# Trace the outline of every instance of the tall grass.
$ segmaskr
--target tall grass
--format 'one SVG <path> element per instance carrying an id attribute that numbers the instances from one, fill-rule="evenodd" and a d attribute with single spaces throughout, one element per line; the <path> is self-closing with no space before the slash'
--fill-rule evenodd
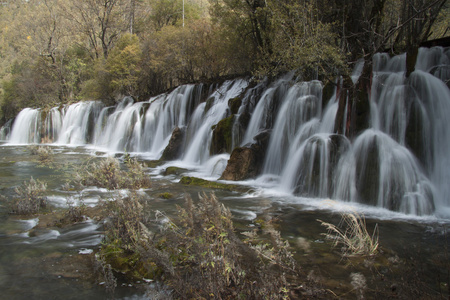
<path id="1" fill-rule="evenodd" d="M 326 237 L 333 240 L 333 246 L 342 245 L 343 255 L 346 256 L 374 255 L 377 253 L 379 245 L 378 240 L 378 226 L 376 225 L 372 234 L 368 232 L 364 216 L 355 212 L 350 212 L 342 214 L 340 223 L 336 225 L 319 220 L 322 226 L 326 227 L 327 229 Z"/>

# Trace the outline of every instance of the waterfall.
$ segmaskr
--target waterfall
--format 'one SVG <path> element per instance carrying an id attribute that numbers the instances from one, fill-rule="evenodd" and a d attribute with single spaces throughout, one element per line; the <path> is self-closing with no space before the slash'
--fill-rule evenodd
<path id="1" fill-rule="evenodd" d="M 415 71 L 406 78 L 406 54 L 390 57 L 383 53 L 375 55 L 373 59 L 372 84 L 370 98 L 370 127 L 352 141 L 341 135 L 334 134 L 334 122 L 338 107 L 336 95 L 332 97 L 322 114 L 321 88 L 317 85 L 317 92 L 297 92 L 295 84 L 277 101 L 282 103 L 274 124 L 264 165 L 263 177 L 269 174 L 279 178 L 279 190 L 307 197 L 331 198 L 369 205 L 415 215 L 439 214 L 439 209 L 450 207 L 450 186 L 447 181 L 450 176 L 450 131 L 445 119 L 450 113 L 450 92 L 448 87 L 441 79 L 448 80 L 450 60 L 449 51 L 442 48 L 419 49 Z M 273 93 L 273 86 L 265 92 L 254 111 L 250 125 L 244 143 L 261 128 L 267 109 L 274 97 L 265 99 L 269 93 Z M 358 62 L 351 79 L 357 82 L 362 70 L 362 62 Z"/>
<path id="2" fill-rule="evenodd" d="M 198 106 L 194 113 L 194 117 L 188 127 L 188 137 L 193 137 L 187 143 L 183 161 L 189 164 L 200 164 L 205 162 L 209 159 L 210 155 L 209 155 L 212 136 L 212 126 L 217 124 L 219 121 L 228 116 L 229 112 L 228 104 L 228 100 L 242 94 L 248 84 L 248 80 L 239 80 L 235 81 L 227 81 L 210 96 L 206 103 Z"/>
<path id="3" fill-rule="evenodd" d="M 6 121 L 5 125 L 0 128 L 0 141 L 5 141 L 9 139 L 11 131 L 12 123 L 13 123 L 13 119 Z"/>
<path id="4" fill-rule="evenodd" d="M 86 145 L 90 140 L 91 134 L 101 109 L 103 106 L 99 101 L 87 101 L 76 103 L 64 108 L 64 114 L 58 139 L 56 142 L 57 144 L 78 145 Z"/>
<path id="5" fill-rule="evenodd" d="M 283 99 L 288 88 L 289 84 L 292 79 L 293 74 L 291 73 L 281 78 L 267 88 L 259 100 L 253 112 L 247 129 L 245 135 L 241 144 L 244 145 L 253 142 L 253 138 L 261 131 L 269 128 L 272 126 L 274 114 L 276 114 L 277 109 L 279 104 Z"/>
<path id="6" fill-rule="evenodd" d="M 270 83 L 266 79 L 253 86 L 245 79 L 231 80 L 206 88 L 201 84 L 187 84 L 139 103 L 127 96 L 115 106 L 106 107 L 99 101 L 80 102 L 62 107 L 56 107 L 45 113 L 38 109 L 27 108 L 20 112 L 12 124 L 7 124 L 0 130 L 0 138 L 11 144 L 50 143 L 65 145 L 83 145 L 110 152 L 124 152 L 136 153 L 152 159 L 159 159 L 176 129 L 183 134 L 181 144 L 182 150 L 177 163 L 190 167 L 211 178 L 218 178 L 226 165 L 231 153 L 211 155 L 213 132 L 219 122 L 228 117 L 232 147 L 251 147 L 260 132 L 265 132 L 267 147 L 261 155 L 261 177 L 270 177 L 279 190 L 303 197 L 327 198 L 379 207 L 413 215 L 450 214 L 450 153 L 450 133 L 446 120 L 450 113 L 450 91 L 448 85 L 450 74 L 450 48 L 420 48 L 415 70 L 406 76 L 406 54 L 391 57 L 383 52 L 373 56 L 372 82 L 369 98 L 370 113 L 369 128 L 350 140 L 343 135 L 336 134 L 335 122 L 339 105 L 346 105 L 342 110 L 345 115 L 353 113 L 351 103 L 339 103 L 335 92 L 330 99 L 322 99 L 322 83 L 318 81 L 298 82 L 291 73 Z M 354 83 L 358 81 L 364 66 L 364 60 L 359 60 L 351 77 Z"/>
<path id="7" fill-rule="evenodd" d="M 110 110 L 107 108 L 103 108 L 99 115 L 100 123 L 103 124 L 106 117 L 106 123 L 103 127 L 99 126 L 95 128 L 95 138 L 93 142 L 94 145 L 98 146 L 111 151 L 129 151 L 134 143 L 133 138 L 133 133 L 138 125 L 141 121 L 140 109 L 142 108 L 143 103 L 134 104 L 132 98 L 125 98 L 109 116 L 106 116 Z"/>
<path id="8" fill-rule="evenodd" d="M 434 190 L 431 183 L 424 175 L 418 165 L 417 160 L 409 150 L 384 133 L 373 129 L 369 129 L 359 136 L 355 141 L 349 152 L 339 162 L 337 169 L 335 198 L 372 205 L 406 213 L 420 215 L 433 213 L 434 209 Z"/>
<path id="9" fill-rule="evenodd" d="M 175 127 L 186 127 L 189 123 L 193 114 L 192 109 L 194 107 L 198 107 L 203 86 L 185 85 L 176 89 L 166 97 L 155 99 L 151 104 L 150 108 L 147 112 L 146 117 L 146 121 L 145 132 L 149 132 L 144 137 L 150 147 L 150 152 L 157 154 L 163 151 L 168 142 Z"/>
<path id="10" fill-rule="evenodd" d="M 38 109 L 26 108 L 19 113 L 14 122 L 8 142 L 12 144 L 32 144 L 41 142 L 41 111 Z"/>
<path id="11" fill-rule="evenodd" d="M 287 153 L 292 145 L 298 146 L 293 143 L 299 129 L 310 120 L 314 119 L 318 120 L 321 116 L 322 108 L 322 86 L 320 82 L 316 81 L 306 82 L 296 84 L 291 87 L 281 101 L 283 103 L 278 113 L 271 137 L 264 167 L 264 173 L 279 174 L 284 167 L 288 158 Z M 316 131 L 315 126 L 309 126 L 312 131 Z M 319 123 L 314 121 L 310 125 Z"/>
<path id="12" fill-rule="evenodd" d="M 59 133 L 61 130 L 63 122 L 61 112 L 59 108 L 57 107 L 53 107 L 49 112 L 45 120 L 45 138 L 46 142 L 52 142 L 57 140 L 58 138 Z"/>

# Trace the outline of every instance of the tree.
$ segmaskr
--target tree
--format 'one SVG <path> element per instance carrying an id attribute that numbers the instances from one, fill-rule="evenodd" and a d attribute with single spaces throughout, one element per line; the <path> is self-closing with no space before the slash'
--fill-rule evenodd
<path id="1" fill-rule="evenodd" d="M 315 76 L 311 73 L 336 73 L 336 69 L 345 70 L 343 58 L 336 44 L 337 36 L 333 33 L 331 24 L 321 22 L 319 18 L 319 7 L 312 1 L 276 0 L 268 0 L 264 1 L 258 0 L 211 0 L 213 20 L 218 24 L 228 29 L 227 33 L 236 32 L 242 45 L 246 45 L 250 42 L 252 46 L 251 55 L 255 58 L 253 69 L 257 69 L 259 75 L 275 75 L 295 69 L 300 70 L 306 75 Z"/>
<path id="2" fill-rule="evenodd" d="M 72 1 L 72 6 L 69 12 L 69 17 L 76 23 L 79 33 L 85 36 L 89 42 L 90 47 L 94 50 L 94 54 L 97 59 L 101 54 L 106 59 L 111 49 L 122 33 L 126 32 L 129 28 L 129 23 L 126 16 L 131 14 L 126 14 L 128 1 L 122 0 L 86 0 L 84 1 Z"/>
<path id="3" fill-rule="evenodd" d="M 214 24 L 223 28 L 227 35 L 234 40 L 239 40 L 238 45 L 242 45 L 245 49 L 249 51 L 248 57 L 253 57 L 253 61 L 257 66 L 257 62 L 263 53 L 272 54 L 271 28 L 269 11 L 267 9 L 267 1 L 259 0 L 210 0 L 212 20 Z"/>
<path id="4" fill-rule="evenodd" d="M 176 0 L 154 0 L 151 2 L 152 8 L 152 12 L 150 18 L 153 26 L 156 31 L 160 31 L 164 26 L 175 26 L 182 17 L 182 1 Z"/>
<path id="5" fill-rule="evenodd" d="M 320 21 L 319 8 L 313 3 L 309 1 L 281 0 L 269 0 L 267 9 L 270 11 L 270 16 L 272 27 L 271 38 L 273 47 L 271 52 L 265 52 L 263 68 L 264 73 L 274 73 L 287 72 L 293 70 L 297 70 L 308 79 L 316 79 L 318 76 L 323 79 L 330 78 L 332 81 L 337 74 L 345 74 L 347 70 L 344 56 L 336 42 L 337 36 L 333 33 L 331 24 L 327 24 Z"/>
<path id="6" fill-rule="evenodd" d="M 137 83 L 138 81 L 140 71 L 141 51 L 138 36 L 127 33 L 121 36 L 115 47 L 111 51 L 106 62 L 106 71 L 108 72 L 111 79 L 111 86 L 114 91 L 126 95 L 132 95 L 136 96 Z"/>

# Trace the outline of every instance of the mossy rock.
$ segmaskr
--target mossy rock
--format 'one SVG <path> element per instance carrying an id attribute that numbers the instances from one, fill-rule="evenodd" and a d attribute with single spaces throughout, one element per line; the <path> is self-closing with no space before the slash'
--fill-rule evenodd
<path id="1" fill-rule="evenodd" d="M 106 263 L 111 265 L 112 268 L 117 272 L 123 274 L 128 278 L 136 280 L 140 280 L 143 278 L 157 278 L 162 275 L 163 271 L 155 262 L 147 260 L 143 260 L 141 256 L 137 252 L 132 252 L 128 253 L 121 248 L 114 245 L 106 245 L 101 251 L 104 255 L 106 259 Z"/>
<path id="2" fill-rule="evenodd" d="M 221 183 L 206 180 L 199 178 L 186 176 L 181 178 L 180 183 L 186 185 L 192 185 L 197 186 L 214 189 L 223 189 L 232 191 L 237 189 L 236 185 L 232 185 Z"/>
<path id="3" fill-rule="evenodd" d="M 171 199 L 173 198 L 173 194 L 172 194 L 168 192 L 163 192 L 165 193 L 160 193 L 158 196 L 159 198 L 169 200 L 167 199 Z"/>
<path id="4" fill-rule="evenodd" d="M 173 175 L 181 175 L 187 171 L 187 169 L 172 166 L 167 168 L 166 168 L 164 172 L 163 173 L 164 176 Z"/>
<path id="5" fill-rule="evenodd" d="M 232 114 L 237 114 L 240 107 L 242 103 L 242 101 L 241 97 L 236 97 L 234 98 L 233 98 L 228 101 L 228 105 L 230 109 Z"/>
<path id="6" fill-rule="evenodd" d="M 222 120 L 212 128 L 214 130 L 213 135 L 212 142 L 210 150 L 210 154 L 213 155 L 224 153 L 231 153 L 232 149 L 233 127 L 235 117 L 236 116 L 232 115 Z"/>
<path id="7" fill-rule="evenodd" d="M 160 166 L 165 163 L 164 161 L 160 160 L 150 160 L 152 161 L 147 161 L 145 162 L 145 166 L 149 167 L 150 168 L 155 168 L 159 166 Z"/>

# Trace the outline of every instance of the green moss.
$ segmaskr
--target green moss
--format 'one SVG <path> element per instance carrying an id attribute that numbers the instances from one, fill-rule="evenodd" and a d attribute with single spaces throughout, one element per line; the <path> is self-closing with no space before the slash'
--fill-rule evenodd
<path id="1" fill-rule="evenodd" d="M 162 193 L 158 195 L 159 198 L 166 199 L 166 200 L 169 199 L 173 198 L 173 194 L 166 192 L 164 193 Z"/>
<path id="2" fill-rule="evenodd" d="M 163 163 L 164 165 L 164 161 L 160 160 L 150 160 L 152 161 L 147 161 L 144 163 L 147 167 L 154 168 L 155 168 L 162 165 Z"/>
<path id="3" fill-rule="evenodd" d="M 210 181 L 199 178 L 193 177 L 188 177 L 186 176 L 181 178 L 180 183 L 186 185 L 190 185 L 199 186 L 207 188 L 221 189 L 230 190 L 235 190 L 237 187 L 234 185 L 232 185 L 221 183 Z"/>
<path id="4" fill-rule="evenodd" d="M 228 105 L 230 108 L 232 114 L 237 114 L 240 107 L 242 103 L 242 101 L 241 97 L 236 97 L 234 98 L 233 98 L 228 101 Z"/>
<path id="5" fill-rule="evenodd" d="M 164 171 L 164 175 L 166 176 L 171 175 L 180 175 L 187 171 L 186 169 L 181 168 L 171 166 L 173 167 L 169 167 Z"/>
<path id="6" fill-rule="evenodd" d="M 217 124 L 211 128 L 214 130 L 211 148 L 211 154 L 213 155 L 228 152 L 226 153 L 231 153 L 232 149 L 233 127 L 235 117 L 236 116 L 232 115 L 222 120 Z"/>

